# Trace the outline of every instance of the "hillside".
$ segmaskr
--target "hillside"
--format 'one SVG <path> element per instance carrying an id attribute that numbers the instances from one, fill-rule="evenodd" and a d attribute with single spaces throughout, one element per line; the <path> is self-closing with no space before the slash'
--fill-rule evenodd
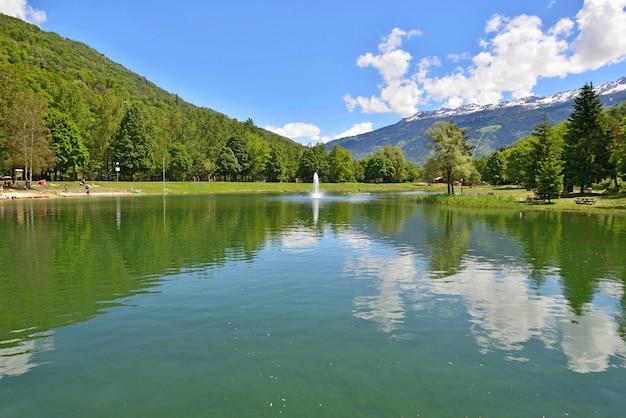
<path id="1" fill-rule="evenodd" d="M 435 121 L 452 120 L 461 128 L 466 130 L 470 139 L 469 143 L 475 146 L 473 154 L 476 158 L 485 155 L 529 135 L 537 124 L 541 122 L 544 113 L 548 113 L 549 123 L 556 124 L 568 118 L 571 112 L 571 107 L 579 91 L 575 90 L 544 97 L 530 97 L 514 101 L 484 106 L 468 105 L 455 109 L 441 109 L 436 111 L 420 112 L 395 124 L 360 135 L 338 139 L 326 145 L 331 150 L 335 143 L 351 151 L 355 159 L 360 159 L 375 152 L 375 150 L 388 144 L 400 147 L 408 159 L 422 166 L 431 150 L 429 146 L 431 140 L 425 136 L 425 132 Z M 604 106 L 609 107 L 626 101 L 626 77 L 619 80 L 596 87 Z"/>
<path id="2" fill-rule="evenodd" d="M 127 109 L 133 104 L 141 110 L 152 144 L 154 159 L 159 162 L 169 158 L 168 147 L 174 143 L 183 145 L 194 162 L 192 172 L 201 175 L 209 173 L 224 145 L 232 137 L 254 137 L 273 145 L 273 149 L 290 165 L 287 170 L 296 171 L 297 157 L 303 148 L 300 144 L 255 126 L 252 120 L 241 122 L 215 110 L 195 106 L 164 90 L 145 78 L 112 61 L 94 49 L 80 42 L 64 38 L 55 33 L 43 31 L 36 26 L 0 13 L 0 117 L 11 118 L 11 110 L 20 95 L 30 97 L 30 101 L 42 101 L 46 109 L 60 112 L 76 127 L 90 154 L 89 166 L 84 168 L 92 179 L 107 179 L 112 171 L 111 142 Z M 4 122 L 0 127 L 0 171 L 8 172 L 13 167 L 21 164 L 11 151 L 11 135 L 3 129 Z"/>

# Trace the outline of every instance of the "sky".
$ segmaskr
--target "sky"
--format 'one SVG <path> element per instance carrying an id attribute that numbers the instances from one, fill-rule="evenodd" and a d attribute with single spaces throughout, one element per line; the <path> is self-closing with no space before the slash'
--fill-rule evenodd
<path id="1" fill-rule="evenodd" d="M 597 85 L 626 76 L 626 0 L 325 0 L 309 1 L 277 0 L 232 0 L 219 2 L 195 0 L 126 0 L 88 1 L 62 0 L 0 0 L 0 12 L 37 24 L 41 29 L 87 44 L 114 61 L 143 76 L 160 87 L 197 106 L 210 108 L 242 121 L 252 119 L 256 125 L 309 145 L 363 133 L 393 124 L 418 112 L 472 103 L 486 104 L 533 95 L 543 96 L 582 87 L 586 83 Z"/>

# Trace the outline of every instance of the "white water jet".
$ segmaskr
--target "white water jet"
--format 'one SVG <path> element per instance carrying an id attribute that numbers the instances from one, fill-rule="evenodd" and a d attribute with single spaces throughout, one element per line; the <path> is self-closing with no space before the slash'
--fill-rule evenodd
<path id="1" fill-rule="evenodd" d="M 313 176 L 313 188 L 312 197 L 315 198 L 319 198 L 321 197 L 321 193 L 319 187 L 319 177 L 316 171 Z"/>

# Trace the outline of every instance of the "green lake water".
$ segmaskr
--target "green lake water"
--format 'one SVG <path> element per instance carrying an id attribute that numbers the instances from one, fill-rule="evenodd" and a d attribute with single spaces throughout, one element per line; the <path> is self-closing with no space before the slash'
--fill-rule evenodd
<path id="1" fill-rule="evenodd" d="M 247 194 L 243 195 L 174 196 L 4 201 L 0 210 L 0 417 L 564 417 L 616 417 L 626 411 L 626 216 L 449 209 L 419 205 L 412 194 L 322 196 Z"/>

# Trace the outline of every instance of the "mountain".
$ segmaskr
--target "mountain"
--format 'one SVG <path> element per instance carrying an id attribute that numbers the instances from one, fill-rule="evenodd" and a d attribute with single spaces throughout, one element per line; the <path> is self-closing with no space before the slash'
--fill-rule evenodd
<path id="1" fill-rule="evenodd" d="M 433 111 L 422 111 L 395 124 L 375 130 L 371 132 L 332 141 L 327 144 L 327 149 L 332 149 L 335 143 L 351 151 L 354 159 L 361 159 L 373 153 L 379 148 L 388 144 L 401 148 L 406 158 L 422 166 L 432 149 L 428 146 L 432 141 L 425 135 L 425 131 L 437 121 L 450 120 L 455 122 L 460 128 L 465 129 L 470 139 L 469 144 L 476 146 L 472 153 L 476 158 L 485 155 L 531 134 L 535 126 L 542 121 L 543 114 L 547 113 L 549 122 L 556 125 L 570 116 L 575 98 L 580 94 L 577 89 L 543 97 L 531 96 L 517 100 L 482 106 L 472 104 L 453 109 L 444 108 Z M 626 76 L 618 80 L 600 85 L 596 89 L 604 106 L 610 107 L 626 100 Z"/>
<path id="2" fill-rule="evenodd" d="M 251 119 L 239 121 L 216 110 L 196 106 L 161 88 L 144 77 L 111 60 L 86 44 L 63 37 L 55 33 L 43 31 L 39 27 L 0 13 L 0 173 L 5 173 L 24 164 L 22 154 L 16 144 L 15 133 L 9 131 L 8 121 L 20 119 L 18 112 L 38 105 L 43 117 L 50 108 L 58 112 L 73 126 L 89 153 L 88 165 L 81 168 L 91 180 L 110 179 L 113 172 L 112 148 L 113 141 L 125 112 L 132 105 L 140 109 L 144 125 L 151 142 L 156 167 L 150 175 L 157 179 L 161 178 L 161 167 L 170 156 L 170 145 L 183 146 L 192 161 L 187 177 L 199 175 L 206 176 L 213 174 L 215 162 L 221 150 L 233 136 L 261 143 L 257 149 L 266 149 L 260 145 L 268 144 L 280 156 L 288 176 L 294 177 L 298 167 L 298 159 L 304 147 L 292 140 L 257 127 Z M 33 169 L 43 172 L 49 169 L 46 162 Z M 45 147 L 35 147 L 43 153 Z"/>

